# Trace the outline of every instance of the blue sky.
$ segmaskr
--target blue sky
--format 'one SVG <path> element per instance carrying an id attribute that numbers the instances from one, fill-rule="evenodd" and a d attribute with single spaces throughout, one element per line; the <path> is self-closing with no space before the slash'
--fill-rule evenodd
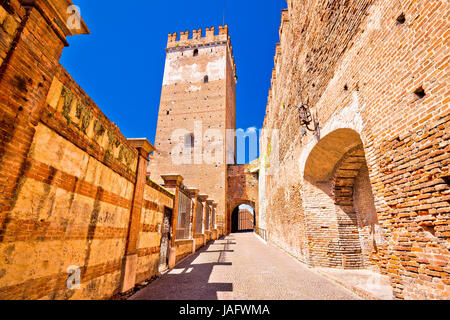
<path id="1" fill-rule="evenodd" d="M 153 144 L 155 134 L 164 67 L 166 42 L 168 33 L 183 31 L 222 25 L 225 11 L 225 24 L 229 25 L 230 33 L 236 61 L 238 78 L 237 91 L 237 128 L 261 127 L 264 118 L 276 44 L 279 40 L 278 34 L 281 12 L 286 6 L 286 0 L 196 0 L 188 1 L 174 0 L 170 1 L 158 0 L 130 0 L 125 2 L 100 0 L 75 0 L 74 3 L 80 7 L 82 16 L 91 31 L 90 35 L 69 37 L 70 47 L 64 49 L 61 62 L 71 75 L 111 120 L 116 123 L 127 138 L 148 138 Z"/>

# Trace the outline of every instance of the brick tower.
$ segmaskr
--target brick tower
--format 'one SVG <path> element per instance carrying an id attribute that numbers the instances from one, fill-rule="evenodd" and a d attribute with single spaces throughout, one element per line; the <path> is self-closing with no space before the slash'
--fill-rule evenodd
<path id="1" fill-rule="evenodd" d="M 217 212 L 217 225 L 225 227 L 227 181 L 227 164 L 235 160 L 235 141 L 234 134 L 236 125 L 235 114 L 235 87 L 237 79 L 233 52 L 227 26 L 220 26 L 218 36 L 213 28 L 206 28 L 206 34 L 202 36 L 202 29 L 194 30 L 191 39 L 188 31 L 181 32 L 179 40 L 176 33 L 168 35 L 167 53 L 155 143 L 156 150 L 149 165 L 151 178 L 162 184 L 161 175 L 174 173 L 182 175 L 186 186 L 197 188 L 218 203 Z"/>

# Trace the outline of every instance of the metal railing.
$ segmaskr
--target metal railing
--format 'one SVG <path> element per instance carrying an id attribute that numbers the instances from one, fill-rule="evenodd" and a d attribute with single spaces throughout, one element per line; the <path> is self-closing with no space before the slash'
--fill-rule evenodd
<path id="1" fill-rule="evenodd" d="M 266 241 L 268 241 L 268 231 L 265 229 L 260 228 L 256 227 L 255 228 L 255 233 L 259 235 L 260 237 Z"/>
<path id="2" fill-rule="evenodd" d="M 216 227 L 216 213 L 215 209 L 213 209 L 211 215 L 211 228 L 213 231 Z"/>
<path id="3" fill-rule="evenodd" d="M 197 234 L 202 233 L 202 231 L 203 225 L 202 227 L 203 219 L 203 204 L 199 202 L 198 201 L 197 208 L 196 218 L 195 225 L 195 230 Z"/>
<path id="4" fill-rule="evenodd" d="M 176 240 L 183 239 L 189 239 L 190 235 L 190 227 L 191 205 L 191 200 L 188 196 L 181 192 L 180 193 L 178 207 L 178 218 L 176 232 Z"/>
<path id="5" fill-rule="evenodd" d="M 211 216 L 210 208 L 208 205 L 206 208 L 205 226 L 205 231 L 210 231 L 211 228 L 210 223 L 210 217 L 211 219 L 210 214 Z"/>

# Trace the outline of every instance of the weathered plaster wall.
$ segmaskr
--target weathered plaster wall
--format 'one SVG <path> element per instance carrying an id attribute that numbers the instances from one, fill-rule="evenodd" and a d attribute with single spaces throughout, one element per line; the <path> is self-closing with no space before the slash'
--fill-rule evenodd
<path id="1" fill-rule="evenodd" d="M 139 237 L 138 254 L 137 283 L 151 278 L 159 273 L 161 237 L 161 226 L 163 219 L 165 208 L 173 208 L 174 195 L 159 185 L 150 180 L 149 179 L 145 188 L 144 197 L 144 204 L 142 208 L 141 225 Z"/>
<path id="2" fill-rule="evenodd" d="M 3 225 L 1 246 L 3 275 L 0 280 L 1 296 L 31 299 L 45 298 L 58 299 L 103 298 L 111 295 L 120 286 L 121 262 L 125 248 L 131 203 L 133 195 L 136 164 L 136 150 L 128 145 L 126 140 L 70 78 L 61 67 L 53 82 L 48 99 L 48 105 L 36 130 L 12 208 Z M 83 269 L 83 282 L 81 290 L 72 291 L 67 289 L 65 281 L 68 277 L 68 266 L 77 266 Z M 109 149 L 112 157 L 106 157 Z M 128 158 L 122 156 L 127 152 Z"/>
<path id="3" fill-rule="evenodd" d="M 176 261 L 177 263 L 188 256 L 192 253 L 193 244 L 193 240 L 176 240 Z"/>
<path id="4" fill-rule="evenodd" d="M 2 222 L 0 232 L 0 299 L 99 299 L 108 298 L 119 291 L 123 273 L 122 265 L 125 254 L 130 224 L 130 215 L 136 183 L 137 151 L 73 80 L 62 67 L 58 66 L 38 123 L 35 128 L 10 209 Z M 149 181 L 145 187 L 144 202 L 141 218 L 141 231 L 139 235 L 137 281 L 145 280 L 157 274 L 159 261 L 160 227 L 164 205 L 172 209 L 174 196 L 158 185 Z M 80 268 L 81 289 L 69 290 L 66 282 L 71 274 L 67 269 L 72 266 Z M 17 144 L 21 144 L 21 139 L 15 139 Z"/>

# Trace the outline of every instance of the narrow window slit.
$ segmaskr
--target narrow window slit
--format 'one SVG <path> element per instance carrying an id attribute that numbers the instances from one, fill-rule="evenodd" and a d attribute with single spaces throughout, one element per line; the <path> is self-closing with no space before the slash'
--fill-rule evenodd
<path id="1" fill-rule="evenodd" d="M 450 176 L 446 176 L 442 177 L 442 178 L 447 185 L 450 186 Z"/>
<path id="2" fill-rule="evenodd" d="M 421 99 L 425 97 L 426 95 L 425 91 L 422 86 L 418 88 L 414 91 L 414 93 L 417 97 Z"/>
<path id="3" fill-rule="evenodd" d="M 435 236 L 435 230 L 434 226 L 422 226 L 423 229 L 427 232 L 428 232 L 434 236 Z"/>
<path id="4" fill-rule="evenodd" d="M 398 19 L 396 19 L 399 24 L 404 24 L 406 22 L 406 18 L 404 14 L 405 13 L 401 13 L 401 15 L 396 18 Z"/>

